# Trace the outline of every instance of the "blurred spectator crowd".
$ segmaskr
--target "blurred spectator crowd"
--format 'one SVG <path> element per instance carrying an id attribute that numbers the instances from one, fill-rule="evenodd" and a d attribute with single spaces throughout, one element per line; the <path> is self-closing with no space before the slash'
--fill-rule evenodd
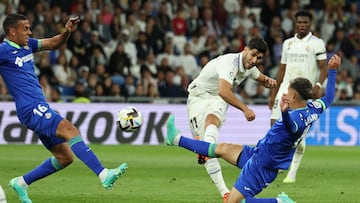
<path id="1" fill-rule="evenodd" d="M 34 38 L 52 37 L 63 30 L 64 25 L 69 17 L 79 16 L 81 20 L 77 30 L 73 32 L 67 43 L 56 50 L 35 53 L 36 72 L 48 102 L 97 102 L 96 98 L 134 98 L 146 98 L 150 101 L 160 98 L 186 98 L 188 85 L 199 73 L 202 67 L 211 59 L 225 53 L 242 51 L 251 37 L 261 34 L 269 45 L 269 50 L 260 69 L 272 78 L 276 78 L 282 47 L 282 41 L 294 35 L 294 13 L 300 9 L 311 10 L 314 15 L 312 33 L 324 40 L 329 57 L 336 53 L 343 57 L 343 64 L 338 77 L 336 100 L 360 100 L 360 1 L 350 0 L 173 0 L 14 0 L 0 0 L 0 25 L 8 13 L 18 13 L 26 15 L 30 21 Z M 241 99 L 268 99 L 269 90 L 249 80 L 235 90 Z M 2 99 L 9 100 L 8 93 L 4 82 L 0 79 L 0 95 Z M 4 33 L 1 25 L 0 33 Z"/>

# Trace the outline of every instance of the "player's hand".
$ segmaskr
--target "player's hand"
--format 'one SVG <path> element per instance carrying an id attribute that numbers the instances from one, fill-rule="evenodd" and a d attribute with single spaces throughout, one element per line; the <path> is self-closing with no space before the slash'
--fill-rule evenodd
<path id="1" fill-rule="evenodd" d="M 339 55 L 335 55 L 333 56 L 332 56 L 328 62 L 328 68 L 331 69 L 338 69 L 340 67 L 341 63 L 341 57 L 337 56 Z"/>
<path id="2" fill-rule="evenodd" d="M 255 113 L 250 109 L 246 109 L 243 111 L 245 118 L 248 120 L 246 121 L 251 121 L 255 119 Z"/>
<path id="3" fill-rule="evenodd" d="M 80 21 L 79 17 L 78 16 L 76 17 L 71 18 L 66 22 L 65 27 L 66 30 L 71 32 L 74 28 L 75 29 Z"/>
<path id="4" fill-rule="evenodd" d="M 273 79 L 269 77 L 265 76 L 264 82 L 264 86 L 268 88 L 274 88 L 275 87 L 277 83 L 276 80 Z"/>
<path id="5" fill-rule="evenodd" d="M 287 94 L 283 94 L 280 102 L 280 107 L 282 112 L 286 111 L 289 107 L 289 100 L 287 96 Z"/>

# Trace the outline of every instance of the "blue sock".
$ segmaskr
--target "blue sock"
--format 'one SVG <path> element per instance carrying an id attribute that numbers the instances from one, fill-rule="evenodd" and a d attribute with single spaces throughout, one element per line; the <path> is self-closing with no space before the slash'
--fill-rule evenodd
<path id="1" fill-rule="evenodd" d="M 51 157 L 51 158 L 46 159 L 42 164 L 35 168 L 31 171 L 24 175 L 23 177 L 26 183 L 29 185 L 33 182 L 37 180 L 41 179 L 58 171 L 64 168 L 63 166 L 59 164 L 59 163 L 55 157 Z"/>
<path id="2" fill-rule="evenodd" d="M 244 200 L 240 201 L 243 203 L 277 203 L 277 200 L 274 198 L 261 198 L 247 197 L 244 202 Z"/>
<path id="3" fill-rule="evenodd" d="M 96 156 L 93 152 L 83 141 L 81 136 L 76 136 L 69 140 L 68 142 L 72 150 L 77 157 L 84 163 L 97 175 L 99 175 L 99 174 L 104 168 Z"/>
<path id="4" fill-rule="evenodd" d="M 215 152 L 216 144 L 214 143 L 209 143 L 204 141 L 198 140 L 193 139 L 182 136 L 180 137 L 179 146 L 180 146 L 193 152 L 197 153 L 197 154 L 213 158 L 216 158 Z"/>

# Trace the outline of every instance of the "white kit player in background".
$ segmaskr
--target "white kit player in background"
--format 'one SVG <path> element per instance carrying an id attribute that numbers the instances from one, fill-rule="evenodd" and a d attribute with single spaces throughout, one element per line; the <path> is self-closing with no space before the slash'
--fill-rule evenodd
<path id="1" fill-rule="evenodd" d="M 322 87 L 325 80 L 326 80 L 327 76 L 326 48 L 323 40 L 315 36 L 310 32 L 312 19 L 312 14 L 307 11 L 299 11 L 295 14 L 296 32 L 295 36 L 284 41 L 282 49 L 282 55 L 280 63 L 280 68 L 277 75 L 277 85 L 272 91 L 269 102 L 269 106 L 272 110 L 271 117 L 271 125 L 273 125 L 277 119 L 281 118 L 281 113 L 279 104 L 282 96 L 287 90 L 290 81 L 297 77 L 304 77 L 310 80 L 313 85 L 313 100 L 321 97 L 323 93 Z M 287 177 L 282 181 L 285 183 L 294 183 L 296 180 L 296 174 L 305 151 L 306 143 L 304 138 L 300 144 L 299 144 L 295 153 Z"/>
<path id="2" fill-rule="evenodd" d="M 268 88 L 272 88 L 276 86 L 276 81 L 261 73 L 256 66 L 261 64 L 267 49 L 267 45 L 263 38 L 259 36 L 251 39 L 243 51 L 239 53 L 231 53 L 220 56 L 208 62 L 203 68 L 199 75 L 188 87 L 189 94 L 187 104 L 187 111 L 189 120 L 190 128 L 194 137 L 212 143 L 217 143 L 218 139 L 218 130 L 222 125 L 226 117 L 226 112 L 229 104 L 242 111 L 247 121 L 251 121 L 255 119 L 255 113 L 236 97 L 232 89 L 247 78 L 253 79 Z M 206 170 L 222 196 L 225 200 L 230 191 L 224 181 L 220 164 L 216 158 L 209 159 L 199 156 L 199 163 L 205 165 Z"/>

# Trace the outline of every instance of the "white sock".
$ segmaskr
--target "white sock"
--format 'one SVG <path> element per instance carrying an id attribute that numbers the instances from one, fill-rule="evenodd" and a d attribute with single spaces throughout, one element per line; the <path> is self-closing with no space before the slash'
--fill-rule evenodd
<path id="1" fill-rule="evenodd" d="M 173 141 L 174 145 L 178 146 L 179 144 L 180 139 L 181 135 L 179 132 L 175 137 L 174 139 L 174 143 Z"/>
<path id="2" fill-rule="evenodd" d="M 216 125 L 210 124 L 212 125 L 207 126 L 205 130 L 204 137 L 204 141 L 212 143 L 216 143 L 218 138 L 218 127 L 217 129 Z"/>
<path id="3" fill-rule="evenodd" d="M 27 187 L 28 185 L 25 181 L 23 177 L 24 176 L 22 176 L 18 178 L 18 184 L 21 186 Z"/>
<path id="4" fill-rule="evenodd" d="M 227 187 L 223 178 L 221 167 L 219 161 L 215 158 L 211 158 L 213 159 L 208 159 L 205 164 L 205 167 L 210 177 L 217 188 L 221 195 L 222 196 L 230 190 Z M 206 127 L 204 137 L 204 141 L 212 143 L 216 143 L 218 138 L 218 130 L 217 126 L 212 124 Z"/>
<path id="5" fill-rule="evenodd" d="M 106 169 L 105 167 L 99 174 L 98 176 L 101 182 L 103 182 L 105 179 L 107 175 L 108 171 L 107 167 Z"/>
<path id="6" fill-rule="evenodd" d="M 229 190 L 227 187 L 223 178 L 221 167 L 219 162 L 218 159 L 214 158 L 210 159 L 208 159 L 205 164 L 205 167 L 210 177 L 217 188 L 221 195 L 222 196 L 224 196 L 224 194 L 229 192 Z"/>
<path id="7" fill-rule="evenodd" d="M 304 140 L 302 140 L 302 141 L 298 146 L 294 154 L 293 159 L 291 164 L 290 169 L 287 175 L 287 178 L 290 179 L 295 180 L 296 178 L 297 172 L 299 168 L 301 162 L 305 151 L 306 144 Z"/>

